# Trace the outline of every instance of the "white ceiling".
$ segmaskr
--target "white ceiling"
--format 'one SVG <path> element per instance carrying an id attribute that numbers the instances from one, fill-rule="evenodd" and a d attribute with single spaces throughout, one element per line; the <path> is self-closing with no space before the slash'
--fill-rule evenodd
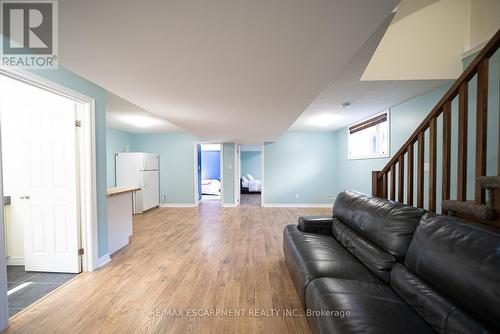
<path id="1" fill-rule="evenodd" d="M 136 133 L 152 133 L 175 132 L 181 132 L 183 130 L 162 118 L 155 116 L 133 104 L 118 96 L 107 91 L 106 109 L 107 119 L 107 126 L 126 131 Z"/>
<path id="2" fill-rule="evenodd" d="M 287 129 L 346 64 L 396 6 L 400 0 L 268 0 L 264 1 L 248 0 L 177 1 L 65 0 L 59 2 L 60 20 L 60 65 L 104 87 L 143 109 L 162 117 L 179 127 L 208 140 L 232 140 L 255 142 L 275 139 Z"/>
<path id="3" fill-rule="evenodd" d="M 325 89 L 318 95 L 305 111 L 289 129 L 299 131 L 319 130 L 332 131 L 337 130 L 396 105 L 413 97 L 421 95 L 446 83 L 450 80 L 415 80 L 393 81 L 359 81 L 362 75 L 384 34 L 391 22 L 392 15 L 383 22 L 370 38 L 358 51 L 335 79 L 327 85 Z M 351 103 L 351 107 L 343 109 L 340 105 L 347 102 Z"/>

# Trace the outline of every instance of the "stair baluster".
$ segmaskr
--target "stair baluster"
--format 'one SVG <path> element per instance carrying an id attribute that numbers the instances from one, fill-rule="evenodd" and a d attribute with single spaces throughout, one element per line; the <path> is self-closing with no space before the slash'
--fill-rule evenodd
<path id="1" fill-rule="evenodd" d="M 429 151 L 429 162 L 428 209 L 435 212 L 437 208 L 436 192 L 437 188 L 437 119 L 442 113 L 443 121 L 441 189 L 442 213 L 447 214 L 470 212 L 469 216 L 475 217 L 480 220 L 489 219 L 498 219 L 493 223 L 500 226 L 500 218 L 496 213 L 500 208 L 500 188 L 497 188 L 497 176 L 486 176 L 487 150 L 488 94 L 488 73 L 490 57 L 500 48 L 500 31 L 499 29 L 463 73 L 455 82 L 423 121 L 382 170 L 372 172 L 372 193 L 377 196 L 405 202 L 405 192 L 407 204 L 414 205 L 414 186 L 417 190 L 416 207 L 425 208 L 424 199 L 426 190 L 424 186 L 425 132 L 429 133 L 428 147 Z M 474 201 L 467 201 L 467 171 L 468 149 L 468 95 L 469 81 L 477 76 L 475 177 L 477 181 L 474 186 Z M 452 100 L 458 98 L 458 136 L 456 200 L 451 200 L 451 162 L 452 149 L 451 145 L 452 131 Z M 414 157 L 414 145 L 417 145 L 416 153 Z M 500 161 L 497 168 L 500 177 Z M 414 175 L 415 171 L 416 175 L 416 187 L 414 183 Z M 413 165 L 416 158 L 416 172 Z M 500 157 L 500 138 L 498 153 Z M 405 170 L 405 154 L 407 166 Z M 396 177 L 396 168 L 398 172 Z"/>

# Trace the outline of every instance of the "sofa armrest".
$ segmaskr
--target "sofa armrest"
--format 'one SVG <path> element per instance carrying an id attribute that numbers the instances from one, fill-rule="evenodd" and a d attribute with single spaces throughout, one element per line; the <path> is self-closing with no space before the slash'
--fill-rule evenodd
<path id="1" fill-rule="evenodd" d="M 299 231 L 300 230 L 304 232 L 311 233 L 326 235 L 332 235 L 332 231 L 333 217 L 331 216 L 301 216 L 298 220 Z"/>

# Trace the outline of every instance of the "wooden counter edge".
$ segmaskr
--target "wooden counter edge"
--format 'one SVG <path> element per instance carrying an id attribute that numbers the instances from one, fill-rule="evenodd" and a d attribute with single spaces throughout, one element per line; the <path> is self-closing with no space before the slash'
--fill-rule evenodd
<path id="1" fill-rule="evenodd" d="M 107 197 L 115 196 L 129 192 L 133 192 L 141 190 L 141 188 L 139 187 L 110 187 L 108 188 L 107 189 Z"/>

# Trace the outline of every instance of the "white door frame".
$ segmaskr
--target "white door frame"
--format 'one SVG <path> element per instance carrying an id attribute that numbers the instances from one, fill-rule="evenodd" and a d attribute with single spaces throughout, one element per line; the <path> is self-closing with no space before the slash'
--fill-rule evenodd
<path id="1" fill-rule="evenodd" d="M 235 190 L 235 202 L 236 206 L 238 207 L 240 206 L 241 198 L 241 144 L 235 144 L 235 154 L 237 161 L 237 169 L 236 166 L 236 162 L 235 165 L 235 171 L 237 171 L 237 173 L 235 173 Z"/>
<path id="2" fill-rule="evenodd" d="M 237 196 L 235 200 L 237 199 L 237 206 L 241 205 L 240 204 L 241 194 L 241 187 L 240 183 L 241 175 L 241 144 L 237 144 L 238 160 L 238 173 L 235 173 L 235 183 L 237 183 Z M 264 181 L 264 149 L 265 143 L 264 143 L 259 144 L 259 145 L 261 149 L 261 167 L 260 165 L 261 173 L 261 202 L 260 206 L 264 208 L 264 188 L 265 190 Z"/>
<path id="3" fill-rule="evenodd" d="M 43 78 L 25 70 L 18 69 L 0 68 L 0 74 L 73 100 L 79 104 L 77 115 L 81 121 L 81 125 L 77 140 L 77 167 L 79 171 L 79 178 L 77 181 L 79 203 L 78 203 L 80 223 L 81 246 L 84 250 L 82 257 L 82 271 L 91 272 L 98 268 L 98 245 L 97 222 L 97 197 L 96 174 L 96 152 L 95 129 L 95 99 L 53 82 Z M 5 260 L 5 254 L 1 254 L 4 248 L 4 238 L 0 238 L 0 256 Z M 0 218 L 0 231 L 4 230 L 3 214 Z M 0 277 L 0 285 L 2 285 L 6 277 Z M 3 198 L 3 190 L 1 188 L 0 197 Z"/>
<path id="4" fill-rule="evenodd" d="M 240 144 L 236 142 L 234 144 L 234 156 L 233 171 L 233 175 L 235 180 L 233 186 L 233 206 L 235 207 L 239 207 L 240 203 L 240 182 L 239 177 L 236 181 L 236 176 L 241 172 L 240 167 L 240 160 L 241 162 L 240 153 Z"/>
<path id="5" fill-rule="evenodd" d="M 9 323 L 8 300 L 7 290 L 6 259 L 5 237 L 4 216 L 3 193 L 3 176 L 2 165 L 1 142 L 1 130 L 0 132 L 0 199 L 2 202 L 0 206 L 0 331 L 2 331 L 8 327 Z M 0 119 L 0 125 L 1 123 L 1 117 Z"/>
<path id="6" fill-rule="evenodd" d="M 261 146 L 261 207 L 265 207 L 263 206 L 265 205 L 264 200 L 265 184 L 264 167 L 265 152 L 264 151 L 265 143 L 262 143 Z"/>
<path id="7" fill-rule="evenodd" d="M 223 143 L 217 142 L 196 141 L 194 144 L 194 166 L 193 164 L 194 170 L 194 207 L 199 207 L 199 203 L 202 201 L 199 199 L 198 186 L 198 158 L 197 149 L 198 145 L 205 144 L 216 144 L 220 146 L 220 180 L 221 184 L 220 195 L 220 204 L 223 208 L 224 201 L 223 184 L 224 186 L 223 167 L 224 169 L 223 162 Z"/>

